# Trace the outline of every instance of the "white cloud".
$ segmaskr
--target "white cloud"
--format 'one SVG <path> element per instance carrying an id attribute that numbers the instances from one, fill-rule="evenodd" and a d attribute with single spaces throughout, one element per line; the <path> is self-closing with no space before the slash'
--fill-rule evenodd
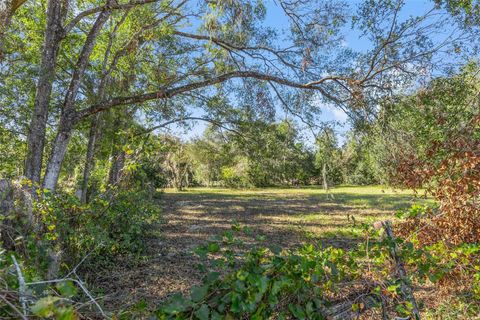
<path id="1" fill-rule="evenodd" d="M 326 121 L 330 121 L 334 120 L 343 123 L 347 121 L 348 117 L 346 113 L 341 109 L 337 107 L 333 104 L 327 103 L 324 102 L 319 95 L 317 95 L 313 98 L 312 102 L 322 111 L 322 119 Z"/>
<path id="2" fill-rule="evenodd" d="M 330 113 L 334 120 L 341 122 L 346 122 L 348 118 L 347 114 L 341 109 L 332 105 L 325 105 L 324 107 L 327 112 L 325 112 L 328 116 Z"/>

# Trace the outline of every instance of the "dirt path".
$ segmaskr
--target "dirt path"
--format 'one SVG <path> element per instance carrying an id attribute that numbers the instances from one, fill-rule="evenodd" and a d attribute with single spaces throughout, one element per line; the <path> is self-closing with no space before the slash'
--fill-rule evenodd
<path id="1" fill-rule="evenodd" d="M 347 247 L 355 242 L 354 237 L 359 223 L 378 219 L 386 214 L 391 214 L 393 208 L 372 209 L 369 203 L 356 201 L 361 199 L 377 203 L 381 203 L 408 202 L 412 195 L 386 195 L 379 192 L 370 198 L 364 194 L 337 193 L 334 198 L 319 191 L 310 192 L 274 189 L 258 191 L 205 190 L 199 189 L 183 193 L 167 192 L 162 196 L 161 205 L 163 209 L 164 223 L 160 224 L 158 232 L 160 237 L 150 239 L 148 244 L 149 250 L 147 257 L 140 264 L 130 267 L 119 264 L 119 270 L 109 270 L 109 274 L 101 274 L 96 282 L 106 290 L 105 304 L 116 308 L 123 308 L 140 301 L 146 301 L 151 307 L 175 292 L 185 292 L 193 285 L 199 282 L 201 277 L 195 266 L 198 261 L 190 252 L 196 247 L 206 242 L 210 236 L 223 234 L 235 222 L 251 228 L 256 236 L 264 236 L 268 245 L 278 245 L 282 247 L 294 247 L 312 237 L 328 245 Z"/>

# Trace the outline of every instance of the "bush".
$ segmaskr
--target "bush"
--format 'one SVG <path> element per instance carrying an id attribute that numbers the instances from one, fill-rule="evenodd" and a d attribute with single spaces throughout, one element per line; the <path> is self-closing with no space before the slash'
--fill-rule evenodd
<path id="1" fill-rule="evenodd" d="M 29 192 L 21 191 L 28 187 L 28 182 L 24 181 L 15 187 L 14 200 L 15 207 L 10 212 L 2 221 L 2 239 L 14 239 L 13 243 L 2 243 L 5 249 L 12 250 L 24 258 L 27 264 L 36 266 L 40 274 L 46 271 L 52 263 L 52 259 L 57 259 L 56 264 L 66 266 L 72 266 L 79 262 L 85 255 L 90 255 L 90 261 L 93 265 L 101 260 L 107 261 L 119 254 L 140 254 L 144 248 L 144 237 L 150 225 L 160 218 L 159 207 L 148 200 L 152 196 L 145 191 L 117 191 L 112 190 L 96 198 L 89 205 L 82 205 L 76 197 L 69 194 L 43 192 L 37 191 L 38 200 L 29 205 L 25 204 L 26 200 L 19 196 Z"/>
<path id="2" fill-rule="evenodd" d="M 420 241 L 425 244 L 434 243 L 441 240 L 456 245 L 463 243 L 480 243 L 480 207 L 478 203 L 480 191 L 480 115 L 478 111 L 478 95 L 479 79 L 476 65 L 467 65 L 461 74 L 447 79 L 438 79 L 432 82 L 429 87 L 412 96 L 403 98 L 392 109 L 389 124 L 397 134 L 389 143 L 395 146 L 395 157 L 392 157 L 392 162 L 395 166 L 393 182 L 411 189 L 424 188 L 433 195 L 439 204 L 439 209 L 425 216 L 424 222 L 419 220 L 410 227 L 422 229 L 418 234 Z"/>
<path id="3" fill-rule="evenodd" d="M 247 187 L 251 186 L 247 174 L 243 171 L 245 171 L 242 165 L 238 165 L 233 167 L 223 167 L 221 170 L 221 179 L 226 187 L 237 188 Z"/>
<path id="4" fill-rule="evenodd" d="M 58 279 L 61 274 L 67 274 L 71 277 L 79 277 L 76 273 L 72 274 L 72 269 L 78 272 L 75 268 L 88 257 L 88 262 L 80 265 L 81 271 L 98 268 L 101 264 L 110 263 L 116 255 L 137 255 L 143 251 L 147 232 L 150 226 L 159 219 L 160 215 L 157 205 L 148 200 L 152 196 L 141 191 L 117 191 L 111 190 L 87 205 L 81 205 L 77 198 L 68 194 L 43 192 L 37 191 L 38 200 L 33 202 L 30 211 L 26 199 L 20 195 L 30 195 L 25 189 L 31 187 L 27 180 L 13 184 L 13 198 L 16 205 L 2 221 L 2 238 L 15 239 L 8 247 L 3 243 L 0 252 L 0 278 L 4 280 L 0 285 L 0 289 L 9 293 L 0 300 L 0 318 L 18 316 L 18 310 L 24 309 L 19 303 L 21 293 L 18 272 L 13 264 L 12 256 L 16 256 L 23 276 L 26 282 L 34 282 L 40 279 Z M 84 307 L 84 299 L 91 299 L 84 294 L 74 297 L 75 292 L 85 290 L 76 280 L 60 278 L 54 282 L 42 282 L 28 285 L 23 294 L 28 296 L 28 313 L 39 318 L 74 319 L 81 318 L 74 307 Z"/>
<path id="5" fill-rule="evenodd" d="M 120 191 L 114 194 L 111 190 L 102 197 L 98 197 L 87 205 L 81 205 L 75 196 L 64 194 L 45 194 L 42 200 L 36 203 L 36 210 L 41 216 L 46 228 L 44 234 L 47 240 L 57 242 L 62 245 L 62 249 L 69 261 L 64 262 L 73 263 L 92 251 L 96 255 L 100 255 L 107 259 L 118 254 L 140 253 L 144 248 L 144 240 L 145 233 L 150 225 L 159 219 L 160 215 L 158 207 L 147 200 L 151 196 L 142 191 Z"/>

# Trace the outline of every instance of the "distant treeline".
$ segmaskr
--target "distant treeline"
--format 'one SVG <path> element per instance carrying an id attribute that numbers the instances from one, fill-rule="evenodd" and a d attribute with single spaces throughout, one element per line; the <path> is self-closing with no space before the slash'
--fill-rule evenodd
<path id="1" fill-rule="evenodd" d="M 357 184 L 361 185 L 385 182 L 378 157 L 375 157 L 374 142 L 365 134 L 355 131 L 348 132 L 345 141 L 341 147 L 333 130 L 328 127 L 322 129 L 315 139 L 315 145 L 307 144 L 301 135 L 298 127 L 293 121 L 269 122 L 257 120 L 258 121 L 245 121 L 235 126 L 235 130 L 224 130 L 214 125 L 209 126 L 200 137 L 186 143 L 176 137 L 164 135 L 156 137 L 157 143 L 163 147 L 157 149 L 157 162 L 146 161 L 142 162 L 149 173 L 155 173 L 158 185 L 180 188 L 187 186 L 218 186 L 239 188 L 276 186 L 321 185 L 328 187 L 340 184 Z"/>

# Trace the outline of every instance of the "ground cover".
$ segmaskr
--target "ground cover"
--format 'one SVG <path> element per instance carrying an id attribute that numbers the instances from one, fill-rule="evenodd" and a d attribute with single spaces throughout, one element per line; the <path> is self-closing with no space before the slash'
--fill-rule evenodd
<path id="1" fill-rule="evenodd" d="M 94 282 L 105 290 L 102 294 L 105 304 L 113 308 L 126 308 L 136 304 L 153 306 L 176 292 L 186 292 L 193 285 L 199 283 L 202 274 L 195 269 L 198 261 L 192 253 L 196 247 L 205 243 L 210 237 L 221 234 L 235 223 L 248 227 L 251 231 L 252 236 L 245 240 L 251 244 L 262 243 L 266 246 L 277 246 L 288 248 L 299 246 L 307 241 L 312 241 L 327 246 L 331 245 L 344 248 L 354 245 L 362 229 L 362 223 L 372 223 L 377 220 L 394 219 L 396 210 L 409 207 L 413 203 L 422 203 L 430 200 L 418 197 L 410 190 L 395 190 L 379 186 L 345 186 L 331 189 L 327 192 L 318 187 L 292 188 L 275 188 L 239 190 L 212 188 L 194 188 L 180 192 L 169 189 L 165 190 L 159 203 L 162 208 L 163 218 L 148 241 L 148 254 L 142 258 L 140 264 L 132 266 L 126 261 L 119 261 L 117 267 L 99 272 Z"/>

